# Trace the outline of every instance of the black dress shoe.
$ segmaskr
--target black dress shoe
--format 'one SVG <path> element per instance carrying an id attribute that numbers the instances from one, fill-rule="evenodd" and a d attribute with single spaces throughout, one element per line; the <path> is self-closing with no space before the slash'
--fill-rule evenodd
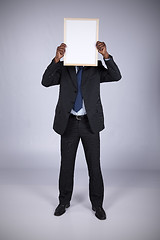
<path id="1" fill-rule="evenodd" d="M 96 207 L 92 206 L 92 210 L 95 211 L 95 216 L 99 219 L 101 220 L 105 220 L 106 218 L 106 214 L 103 208 L 101 207 Z"/>
<path id="2" fill-rule="evenodd" d="M 60 216 L 66 212 L 66 208 L 70 207 L 70 203 L 66 204 L 59 204 L 55 210 L 54 215 L 56 216 Z"/>

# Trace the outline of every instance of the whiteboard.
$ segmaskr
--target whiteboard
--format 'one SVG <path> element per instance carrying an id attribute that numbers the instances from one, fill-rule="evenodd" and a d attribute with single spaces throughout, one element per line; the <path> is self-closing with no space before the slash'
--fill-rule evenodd
<path id="1" fill-rule="evenodd" d="M 81 66 L 97 66 L 98 54 L 98 52 L 96 48 L 96 43 L 98 40 L 99 23 L 99 19 L 79 18 L 64 18 L 64 43 L 67 45 L 66 50 L 64 57 L 64 65 Z"/>

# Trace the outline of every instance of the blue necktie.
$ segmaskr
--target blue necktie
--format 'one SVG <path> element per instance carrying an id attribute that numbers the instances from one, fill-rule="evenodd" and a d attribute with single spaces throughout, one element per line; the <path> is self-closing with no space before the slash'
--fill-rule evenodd
<path id="1" fill-rule="evenodd" d="M 77 95 L 74 106 L 73 108 L 75 112 L 78 112 L 82 107 L 82 101 L 81 86 L 82 72 L 83 67 L 81 66 L 78 67 L 77 78 L 77 82 L 78 90 Z"/>

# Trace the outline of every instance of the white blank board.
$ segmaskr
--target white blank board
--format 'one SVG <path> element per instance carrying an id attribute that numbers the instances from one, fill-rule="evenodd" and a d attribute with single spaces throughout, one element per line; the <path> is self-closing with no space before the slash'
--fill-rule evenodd
<path id="1" fill-rule="evenodd" d="M 64 56 L 64 65 L 81 66 L 97 66 L 97 64 L 98 52 L 96 48 L 96 42 L 98 41 L 99 19 L 74 18 L 64 18 L 64 42 L 67 46 L 66 48 L 66 52 Z"/>

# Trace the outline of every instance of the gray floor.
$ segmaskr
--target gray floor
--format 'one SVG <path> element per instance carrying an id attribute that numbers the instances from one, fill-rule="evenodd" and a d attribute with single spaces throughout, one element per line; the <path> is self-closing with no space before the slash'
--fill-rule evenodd
<path id="1" fill-rule="evenodd" d="M 88 197 L 88 178 L 85 169 L 75 171 L 75 179 L 74 192 L 72 200 L 71 206 L 63 216 L 55 217 L 53 212 L 57 204 L 57 197 L 58 191 L 57 186 L 58 170 L 54 169 L 38 170 L 27 170 L 23 169 L 15 170 L 7 170 L 3 169 L 0 173 L 0 214 L 0 240 L 59 240 L 66 239 L 107 240 L 160 240 L 160 175 L 158 171 L 116 171 L 108 170 L 103 172 L 105 184 L 105 196 L 104 205 L 107 215 L 107 220 L 103 221 L 98 220 L 94 215 Z"/>

